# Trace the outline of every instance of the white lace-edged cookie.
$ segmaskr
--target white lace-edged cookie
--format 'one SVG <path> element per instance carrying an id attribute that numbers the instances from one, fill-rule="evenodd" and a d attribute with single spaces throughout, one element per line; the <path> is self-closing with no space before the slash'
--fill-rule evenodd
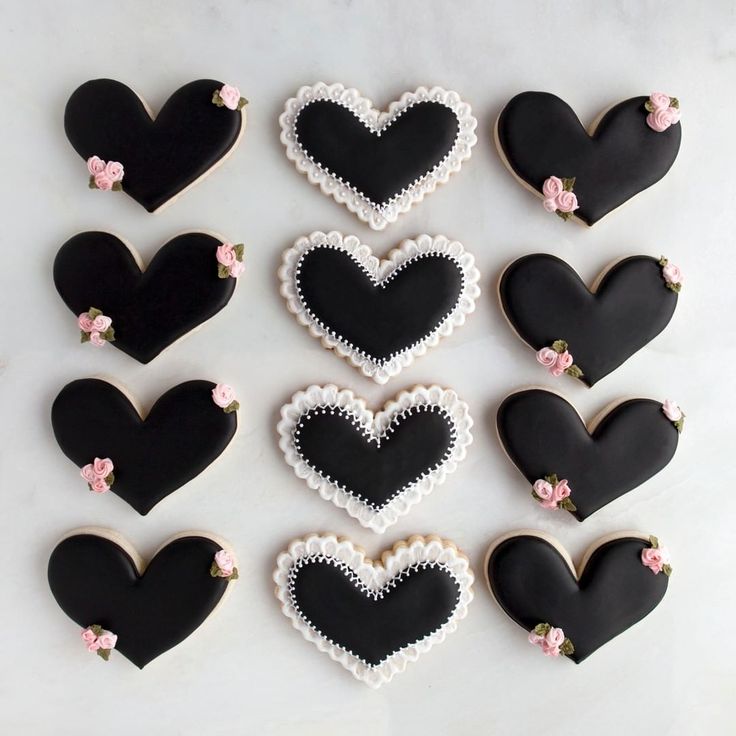
<path id="1" fill-rule="evenodd" d="M 473 423 L 466 403 L 460 400 L 455 392 L 435 386 L 416 386 L 410 391 L 403 391 L 375 414 L 351 391 L 338 389 L 336 385 L 313 386 L 294 394 L 290 403 L 282 407 L 278 427 L 280 448 L 296 475 L 323 498 L 344 509 L 363 526 L 381 534 L 446 479 L 465 457 L 472 440 L 471 428 Z M 379 451 L 388 447 L 389 456 Z M 391 443 L 400 445 L 395 453 Z"/>

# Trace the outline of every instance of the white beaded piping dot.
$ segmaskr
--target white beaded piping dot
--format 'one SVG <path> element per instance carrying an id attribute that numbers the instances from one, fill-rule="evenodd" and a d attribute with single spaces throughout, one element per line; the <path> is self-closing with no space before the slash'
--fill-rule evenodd
<path id="1" fill-rule="evenodd" d="M 294 394 L 290 403 L 282 407 L 280 421 L 277 428 L 280 436 L 279 445 L 287 462 L 294 470 L 295 474 L 324 499 L 345 510 L 363 526 L 381 534 L 437 486 L 442 484 L 466 456 L 468 447 L 472 442 L 471 428 L 473 424 L 466 403 L 460 400 L 454 391 L 435 386 L 416 386 L 410 391 L 402 391 L 394 400 L 387 402 L 382 411 L 373 414 L 364 401 L 349 390 L 342 390 L 331 384 L 324 386 L 313 385 Z M 388 440 L 396 425 L 409 415 L 421 411 L 441 413 L 450 428 L 451 440 L 441 460 L 408 483 L 394 491 L 389 501 L 379 507 L 324 473 L 301 454 L 299 438 L 301 422 L 315 412 L 341 413 L 367 440 L 380 446 L 382 441 Z"/>
<path id="2" fill-rule="evenodd" d="M 464 324 L 467 315 L 474 311 L 476 300 L 480 294 L 478 283 L 480 276 L 473 258 L 458 241 L 452 241 L 442 235 L 432 236 L 424 234 L 402 241 L 399 247 L 390 252 L 387 259 L 381 260 L 374 256 L 370 247 L 361 243 L 358 237 L 352 235 L 344 236 L 335 230 L 328 233 L 316 231 L 307 236 L 299 238 L 292 247 L 286 250 L 278 272 L 281 283 L 281 293 L 287 303 L 287 307 L 314 337 L 320 338 L 324 347 L 334 350 L 339 356 L 347 359 L 366 376 L 382 385 L 411 364 L 415 358 L 425 354 L 428 348 L 437 345 L 442 337 L 450 336 L 456 326 Z M 368 354 L 342 337 L 319 319 L 302 300 L 299 278 L 302 258 L 315 248 L 327 248 L 345 251 L 377 286 L 382 287 L 413 261 L 432 255 L 453 259 L 461 275 L 461 288 L 455 305 L 426 336 L 386 359 L 380 359 Z"/>
<path id="3" fill-rule="evenodd" d="M 275 594 L 281 603 L 282 610 L 303 637 L 344 667 L 357 678 L 375 689 L 390 681 L 394 675 L 404 671 L 407 664 L 443 641 L 448 634 L 456 630 L 458 622 L 467 615 L 467 608 L 473 597 L 472 587 L 474 576 L 467 559 L 451 542 L 435 537 L 412 537 L 404 542 L 397 542 L 391 550 L 384 552 L 379 563 L 366 558 L 365 552 L 347 540 L 333 535 L 314 535 L 292 541 L 287 550 L 279 554 L 273 579 L 276 584 Z M 393 652 L 376 665 L 371 665 L 329 638 L 311 625 L 310 621 L 304 617 L 292 595 L 293 576 L 305 563 L 317 559 L 337 565 L 367 595 L 378 599 L 395 586 L 403 576 L 420 567 L 443 567 L 458 585 L 458 593 L 454 609 L 445 623 L 430 634 Z"/>
<path id="4" fill-rule="evenodd" d="M 419 87 L 416 91 L 404 93 L 399 100 L 391 103 L 385 112 L 374 108 L 371 100 L 364 97 L 355 88 L 345 88 L 340 82 L 330 85 L 320 82 L 312 86 L 302 86 L 295 97 L 289 99 L 279 119 L 282 131 L 280 138 L 286 149 L 287 157 L 294 162 L 298 171 L 307 175 L 310 182 L 320 186 L 322 192 L 346 206 L 373 229 L 382 230 L 430 193 L 440 184 L 448 181 L 450 175 L 459 171 L 464 161 L 470 158 L 472 148 L 478 140 L 475 133 L 477 121 L 467 103 L 463 102 L 457 92 L 444 90 L 440 87 Z M 436 102 L 448 107 L 458 119 L 458 131 L 453 146 L 438 164 L 384 204 L 374 203 L 349 183 L 325 169 L 302 148 L 296 132 L 296 121 L 301 110 L 313 101 L 328 100 L 343 106 L 350 111 L 369 129 L 377 135 L 393 123 L 406 109 L 420 102 Z"/>

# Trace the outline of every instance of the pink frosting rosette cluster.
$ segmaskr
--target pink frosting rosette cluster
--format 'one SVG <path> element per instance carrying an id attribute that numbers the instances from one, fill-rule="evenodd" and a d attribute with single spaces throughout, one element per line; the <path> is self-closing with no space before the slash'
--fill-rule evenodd
<path id="1" fill-rule="evenodd" d="M 574 649 L 571 642 L 565 635 L 563 629 L 546 624 L 539 624 L 529 634 L 528 639 L 530 643 L 541 648 L 545 656 L 550 656 L 557 657 L 561 654 L 569 654 L 573 653 Z"/>
<path id="2" fill-rule="evenodd" d="M 221 88 L 217 90 L 213 93 L 212 102 L 219 107 L 225 107 L 233 111 L 242 109 L 248 101 L 242 97 L 238 87 L 224 83 Z"/>
<path id="3" fill-rule="evenodd" d="M 236 398 L 234 390 L 229 384 L 216 384 L 211 393 L 213 402 L 227 413 L 235 411 L 239 408 L 239 403 Z"/>
<path id="4" fill-rule="evenodd" d="M 681 117 L 681 113 L 677 99 L 663 93 L 656 92 L 651 94 L 645 106 L 649 113 L 646 119 L 647 125 L 656 132 L 662 132 L 668 129 L 670 126 L 679 122 Z"/>
<path id="5" fill-rule="evenodd" d="M 557 509 L 563 500 L 570 497 L 571 491 L 567 480 L 563 479 L 554 484 L 545 479 L 537 479 L 533 485 L 533 491 L 540 503 L 542 507 L 549 509 Z"/>
<path id="6" fill-rule="evenodd" d="M 544 181 L 542 189 L 543 198 L 543 206 L 549 212 L 556 213 L 566 219 L 579 207 L 577 197 L 572 188 L 575 179 L 562 179 L 556 176 L 550 176 Z"/>
<path id="7" fill-rule="evenodd" d="M 107 492 L 114 481 L 114 466 L 111 458 L 98 458 L 96 457 L 93 462 L 81 467 L 80 474 L 87 482 L 90 490 L 95 493 L 102 493 Z"/>
<path id="8" fill-rule="evenodd" d="M 233 554 L 225 549 L 220 549 L 215 555 L 210 570 L 211 577 L 219 577 L 234 580 L 238 578 L 238 571 L 235 565 L 235 559 Z"/>
<path id="9" fill-rule="evenodd" d="M 120 183 L 124 176 L 124 168 L 121 163 L 114 161 L 105 161 L 97 156 L 93 156 L 87 159 L 87 167 L 90 174 L 90 187 L 104 190 L 121 189 Z"/>
<path id="10" fill-rule="evenodd" d="M 679 432 L 682 432 L 684 425 L 685 415 L 678 403 L 670 399 L 665 399 L 662 405 L 662 411 L 667 418 L 667 419 L 671 421 Z"/>
<path id="11" fill-rule="evenodd" d="M 656 537 L 652 536 L 649 539 L 650 547 L 644 548 L 641 554 L 641 561 L 643 565 L 649 569 L 656 575 L 661 572 L 669 577 L 672 571 L 670 554 L 668 549 L 662 545 Z"/>
<path id="12" fill-rule="evenodd" d="M 94 652 L 106 660 L 109 658 L 110 651 L 115 648 L 118 637 L 113 633 L 97 625 L 94 625 L 81 630 L 81 637 L 89 652 Z"/>
<path id="13" fill-rule="evenodd" d="M 81 332 L 83 342 L 90 342 L 97 347 L 102 347 L 108 341 L 114 341 L 114 331 L 112 328 L 112 319 L 93 307 L 87 312 L 81 313 L 78 317 L 78 325 Z"/>
<path id="14" fill-rule="evenodd" d="M 549 372 L 556 377 L 562 375 L 563 372 L 573 364 L 573 356 L 566 350 L 558 354 L 553 348 L 544 347 L 537 352 L 537 361 L 541 364 L 548 368 Z"/>
<path id="15" fill-rule="evenodd" d="M 244 244 L 238 244 L 234 245 L 226 242 L 218 246 L 216 253 L 216 259 L 218 263 L 218 276 L 221 278 L 238 278 L 242 273 L 244 269 L 243 257 L 244 255 Z"/>

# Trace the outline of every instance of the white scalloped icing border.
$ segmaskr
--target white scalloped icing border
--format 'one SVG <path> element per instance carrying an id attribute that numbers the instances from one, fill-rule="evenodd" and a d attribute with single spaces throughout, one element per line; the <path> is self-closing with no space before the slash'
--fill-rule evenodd
<path id="1" fill-rule="evenodd" d="M 280 138 L 286 149 L 287 156 L 295 165 L 298 171 L 306 175 L 312 184 L 319 185 L 323 193 L 334 198 L 336 202 L 343 204 L 373 229 L 382 230 L 430 193 L 440 184 L 447 182 L 451 174 L 459 172 L 464 161 L 470 158 L 472 149 L 477 141 L 475 131 L 478 121 L 473 117 L 470 105 L 462 101 L 458 93 L 436 86 L 431 88 L 421 87 L 414 91 L 404 93 L 399 100 L 391 103 L 386 111 L 377 110 L 370 99 L 363 97 L 358 90 L 337 83 L 330 85 L 319 81 L 316 85 L 300 87 L 295 97 L 288 99 L 279 120 L 282 131 Z M 382 206 L 374 203 L 348 183 L 324 169 L 306 153 L 300 144 L 296 132 L 296 122 L 299 112 L 310 103 L 319 100 L 330 100 L 347 108 L 368 128 L 376 134 L 393 123 L 406 109 L 419 102 L 437 102 L 449 108 L 458 118 L 458 132 L 453 146 L 440 163 L 392 198 L 388 204 Z"/>
<path id="2" fill-rule="evenodd" d="M 287 550 L 279 554 L 273 579 L 276 584 L 275 594 L 281 603 L 282 612 L 291 620 L 294 627 L 302 633 L 303 637 L 351 672 L 353 676 L 375 689 L 390 681 L 394 675 L 404 671 L 407 664 L 443 641 L 448 634 L 456 630 L 458 622 L 467 615 L 467 608 L 473 597 L 472 587 L 474 576 L 467 559 L 451 542 L 435 537 L 416 536 L 395 544 L 391 550 L 384 552 L 380 562 L 374 562 L 366 557 L 365 552 L 348 540 L 334 535 L 321 535 L 315 534 L 291 542 Z M 377 593 L 406 570 L 416 564 L 428 564 L 444 567 L 459 585 L 459 597 L 452 615 L 442 626 L 419 641 L 410 644 L 391 654 L 378 665 L 372 666 L 333 642 L 313 627 L 300 614 L 293 603 L 290 592 L 290 570 L 303 558 L 317 555 L 334 559 L 351 570 L 366 590 Z"/>
<path id="3" fill-rule="evenodd" d="M 297 477 L 305 481 L 308 487 L 319 492 L 322 498 L 345 510 L 363 526 L 381 534 L 433 490 L 435 486 L 442 484 L 466 456 L 468 447 L 472 442 L 471 428 L 473 424 L 467 405 L 452 391 L 433 385 L 428 387 L 416 386 L 409 391 L 403 391 L 385 404 L 383 410 L 375 413 L 366 406 L 366 402 L 351 391 L 329 384 L 324 386 L 313 385 L 294 394 L 290 403 L 283 406 L 277 429 L 280 436 L 279 445 L 287 462 L 293 469 Z M 313 409 L 340 409 L 354 416 L 358 424 L 371 441 L 380 440 L 405 411 L 424 407 L 436 408 L 447 418 L 453 429 L 454 438 L 443 461 L 396 493 L 391 500 L 378 509 L 372 507 L 341 485 L 328 478 L 307 462 L 296 447 L 294 432 L 302 416 Z"/>
<path id="4" fill-rule="evenodd" d="M 479 282 L 480 276 L 473 257 L 459 241 L 452 241 L 442 235 L 433 236 L 422 234 L 413 239 L 405 239 L 382 260 L 374 256 L 370 247 L 362 243 L 358 237 L 334 231 L 327 233 L 316 231 L 309 235 L 298 238 L 292 247 L 285 251 L 278 273 L 281 284 L 280 290 L 287 303 L 287 307 L 314 337 L 320 338 L 324 347 L 335 351 L 339 356 L 347 359 L 366 376 L 382 385 L 411 364 L 415 358 L 425 354 L 428 348 L 437 345 L 442 337 L 449 336 L 457 326 L 464 324 L 467 315 L 474 311 L 476 300 L 480 294 Z M 462 275 L 462 286 L 456 305 L 436 328 L 423 338 L 386 361 L 378 361 L 344 340 L 313 316 L 299 294 L 297 273 L 304 254 L 316 247 L 327 247 L 344 251 L 364 270 L 375 284 L 390 278 L 412 260 L 430 254 L 443 255 L 455 261 Z"/>

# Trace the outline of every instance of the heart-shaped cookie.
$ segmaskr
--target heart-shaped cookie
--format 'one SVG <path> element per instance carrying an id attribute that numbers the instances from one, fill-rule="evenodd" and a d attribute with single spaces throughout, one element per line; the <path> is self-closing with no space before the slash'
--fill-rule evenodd
<path id="1" fill-rule="evenodd" d="M 476 142 L 476 119 L 472 116 L 470 106 L 463 102 L 457 93 L 436 87 L 405 93 L 384 112 L 377 111 L 370 100 L 361 96 L 359 92 L 339 84 L 327 85 L 321 82 L 313 86 L 300 88 L 296 97 L 288 100 L 280 119 L 282 140 L 289 158 L 311 183 L 319 185 L 325 194 L 344 204 L 373 229 L 383 229 L 460 169 Z"/>
<path id="2" fill-rule="evenodd" d="M 158 210 L 202 178 L 235 148 L 245 128 L 245 115 L 237 89 L 218 81 L 205 79 L 190 82 L 173 93 L 155 117 L 144 101 L 130 88 L 116 80 L 98 79 L 83 83 L 71 96 L 66 105 L 64 123 L 66 135 L 78 154 L 89 163 L 90 187 L 101 189 L 121 189 L 152 213 Z M 106 164 L 119 164 L 119 171 L 106 170 Z M 238 100 L 231 99 L 232 92 L 238 95 Z"/>
<path id="3" fill-rule="evenodd" d="M 170 389 L 159 398 L 144 418 L 128 397 L 112 384 L 100 379 L 87 378 L 74 381 L 64 387 L 54 401 L 51 413 L 52 426 L 57 442 L 66 456 L 82 469 L 81 489 L 85 481 L 93 492 L 101 494 L 111 491 L 131 505 L 138 513 L 145 515 L 159 502 L 205 470 L 226 449 L 236 432 L 238 403 L 233 399 L 231 387 L 202 380 L 187 381 Z"/>
<path id="4" fill-rule="evenodd" d="M 347 669 L 358 679 L 375 688 L 391 680 L 393 676 L 445 638 L 465 615 L 472 596 L 473 574 L 466 559 L 452 543 L 435 537 L 412 537 L 405 542 L 399 542 L 377 562 L 367 559 L 364 552 L 347 540 L 330 535 L 313 535 L 292 542 L 287 550 L 279 555 L 275 572 L 276 594 L 282 605 L 282 611 L 305 638 Z"/>
<path id="5" fill-rule="evenodd" d="M 677 304 L 681 276 L 678 269 L 664 258 L 658 259 L 647 256 L 630 256 L 612 265 L 599 276 L 590 290 L 566 262 L 550 254 L 532 254 L 514 261 L 503 271 L 498 288 L 501 305 L 505 315 L 518 336 L 540 354 L 560 340 L 566 342 L 566 350 L 582 374 L 577 376 L 590 387 L 618 367 L 660 333 L 668 325 Z M 555 363 L 547 367 L 554 371 Z"/>
<path id="6" fill-rule="evenodd" d="M 320 338 L 324 346 L 333 350 L 378 383 L 385 383 L 464 322 L 467 315 L 473 311 L 480 291 L 478 286 L 479 276 L 472 257 L 459 242 L 440 236 L 419 235 L 415 240 L 405 240 L 384 260 L 380 260 L 355 236 L 344 236 L 337 232 L 314 232 L 309 236 L 300 238 L 285 252 L 279 273 L 282 293 L 289 309 L 313 336 Z"/>
<path id="7" fill-rule="evenodd" d="M 419 386 L 401 393 L 375 414 L 351 391 L 328 386 L 313 386 L 296 393 L 282 409 L 279 425 L 280 445 L 287 462 L 302 479 L 323 498 L 346 510 L 364 526 L 381 534 L 445 479 L 465 457 L 468 445 L 472 442 L 471 423 L 467 405 L 458 398 L 455 392 L 435 386 Z"/>
<path id="8" fill-rule="evenodd" d="M 497 414 L 497 428 L 500 441 L 508 456 L 530 483 L 529 494 L 546 510 L 566 509 L 581 521 L 609 503 L 642 484 L 666 466 L 674 455 L 685 416 L 673 401 L 661 402 L 641 398 L 625 400 L 600 413 L 587 427 L 573 406 L 558 394 L 542 389 L 528 389 L 512 393 L 500 405 Z"/>
<path id="9" fill-rule="evenodd" d="M 529 642 L 541 647 L 545 654 L 553 657 L 565 654 L 576 663 L 581 662 L 602 646 L 651 613 L 665 595 L 671 570 L 668 552 L 657 539 L 635 532 L 610 535 L 599 540 L 587 550 L 577 572 L 567 553 L 554 538 L 540 532 L 520 531 L 505 535 L 493 542 L 486 557 L 485 568 L 486 578 L 491 592 L 505 613 L 529 633 Z"/>
<path id="10" fill-rule="evenodd" d="M 228 588 L 229 581 L 237 576 L 237 569 L 224 568 L 223 551 L 230 567 L 234 558 L 223 542 L 203 533 L 191 532 L 178 535 L 164 543 L 147 565 L 119 535 L 104 529 L 81 529 L 70 533 L 54 549 L 48 562 L 48 581 L 53 595 L 62 610 L 83 629 L 84 635 L 80 644 L 108 659 L 113 648 L 141 668 L 191 635 L 219 605 Z M 102 632 L 111 636 L 105 641 Z"/>
<path id="11" fill-rule="evenodd" d="M 163 246 L 144 271 L 137 255 L 129 245 L 110 233 L 90 231 L 76 234 L 62 246 L 55 259 L 53 272 L 55 285 L 66 305 L 78 316 L 93 308 L 109 318 L 114 332 L 113 345 L 142 363 L 148 363 L 170 345 L 212 317 L 227 305 L 235 289 L 236 278 L 224 273 L 223 264 L 218 261 L 223 248 L 234 247 L 218 238 L 203 232 L 189 232 L 174 237 Z"/>
<path id="12" fill-rule="evenodd" d="M 495 128 L 496 145 L 505 164 L 523 185 L 543 198 L 545 209 L 567 219 L 572 216 L 590 226 L 640 192 L 656 183 L 667 173 L 677 157 L 681 138 L 679 101 L 662 94 L 636 97 L 618 103 L 599 116 L 587 131 L 569 105 L 555 95 L 542 92 L 524 92 L 511 99 L 498 117 Z"/>

